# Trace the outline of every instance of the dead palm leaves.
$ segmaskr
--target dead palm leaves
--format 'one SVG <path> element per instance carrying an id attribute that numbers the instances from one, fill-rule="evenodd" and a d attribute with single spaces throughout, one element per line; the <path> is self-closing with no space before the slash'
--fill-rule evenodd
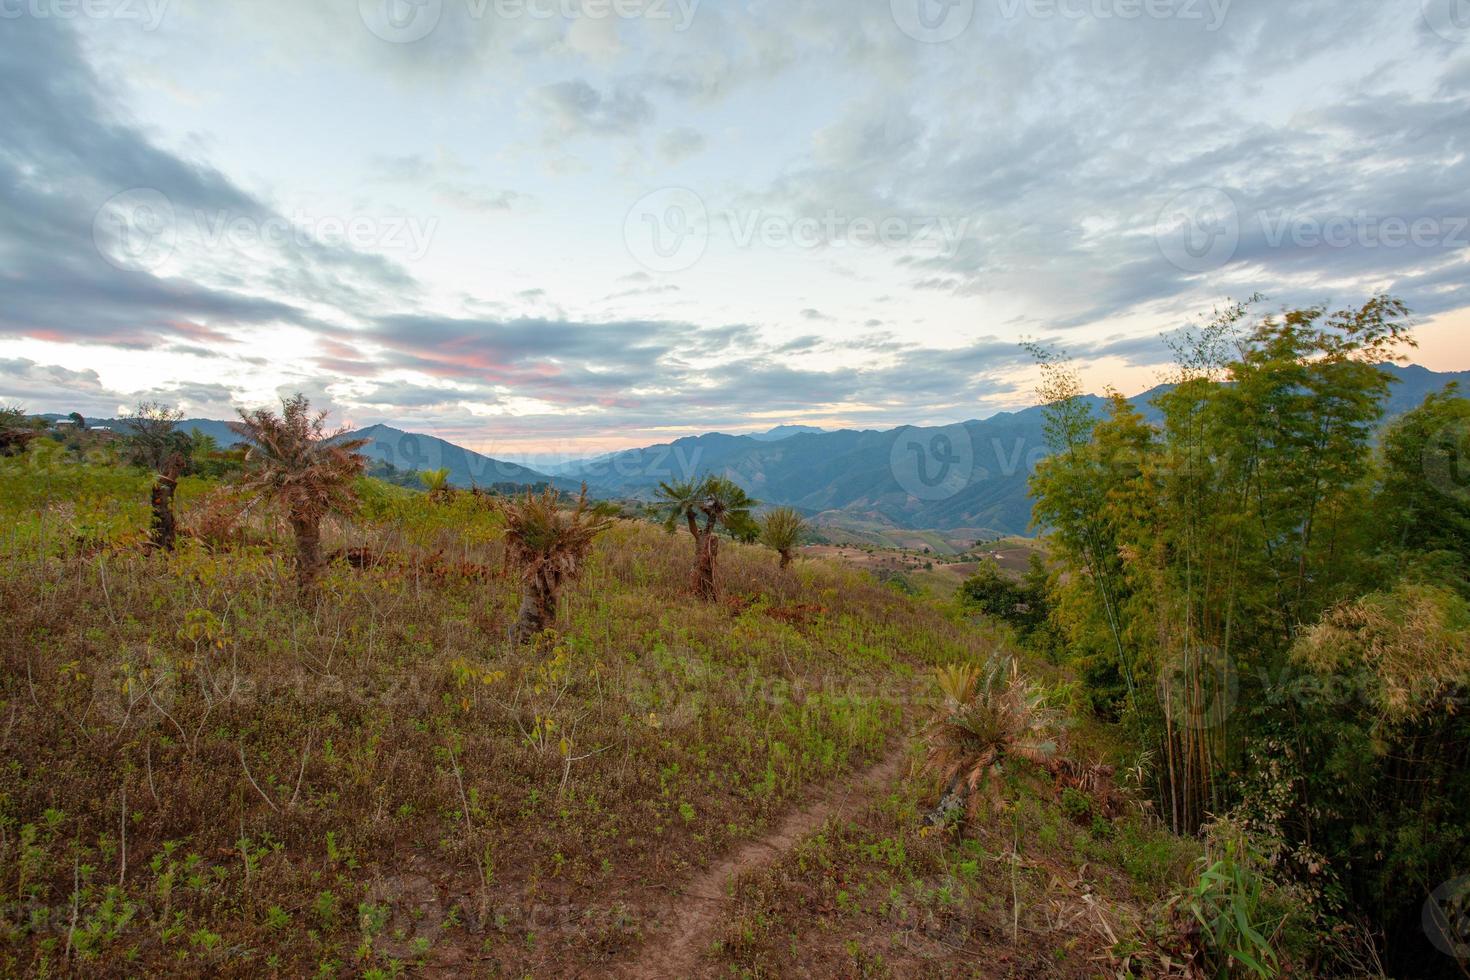
<path id="1" fill-rule="evenodd" d="M 935 824 L 973 809 L 980 799 L 998 793 L 995 780 L 1007 759 L 1018 758 L 1042 764 L 1055 754 L 1057 746 L 1053 737 L 1054 717 L 1045 707 L 1040 693 L 1021 675 L 1014 659 L 997 656 L 984 665 L 958 664 L 937 669 L 936 675 L 942 698 L 929 731 L 926 766 L 941 778 L 946 789 L 939 805 L 929 819 Z"/>
<path id="2" fill-rule="evenodd" d="M 597 515 L 589 505 L 585 484 L 572 509 L 561 508 L 559 492 L 549 487 L 539 495 L 528 489 L 524 497 L 506 502 L 503 506 L 506 524 L 506 559 L 508 566 L 518 572 L 523 584 L 522 603 L 512 634 L 516 642 L 525 642 L 551 625 L 555 619 L 557 602 L 564 585 L 578 577 L 596 537 L 612 525 L 612 520 Z"/>

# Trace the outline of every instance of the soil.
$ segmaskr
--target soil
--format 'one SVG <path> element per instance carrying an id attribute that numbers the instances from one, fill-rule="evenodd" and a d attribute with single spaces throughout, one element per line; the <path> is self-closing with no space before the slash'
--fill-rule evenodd
<path id="1" fill-rule="evenodd" d="M 701 957 L 712 945 L 730 904 L 729 883 L 742 874 L 763 869 L 783 857 L 797 842 L 836 814 L 856 807 L 898 779 L 907 756 L 909 741 L 901 738 L 882 760 L 848 780 L 828 785 L 816 793 L 805 805 L 787 816 L 770 834 L 747 843 L 694 879 L 683 893 L 669 901 L 663 928 L 646 943 L 638 960 L 612 969 L 605 975 L 633 980 L 674 980 L 718 973 L 711 964 L 701 964 Z"/>

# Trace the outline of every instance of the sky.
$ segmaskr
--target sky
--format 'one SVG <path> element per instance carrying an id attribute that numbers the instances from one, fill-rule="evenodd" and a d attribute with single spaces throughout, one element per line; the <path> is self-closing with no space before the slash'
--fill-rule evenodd
<path id="1" fill-rule="evenodd" d="M 760 431 L 784 423 L 867 428 L 950 423 L 1032 404 L 1035 375 L 1020 342 L 1036 339 L 1069 351 L 1090 388 L 1137 392 L 1157 383 L 1170 358 L 1162 337 L 1232 299 L 1262 293 L 1264 310 L 1321 303 L 1341 308 L 1385 290 L 1405 299 L 1419 319 L 1417 362 L 1438 370 L 1470 369 L 1470 0 L 426 0 L 0 0 L 0 403 L 111 416 L 145 398 L 217 419 L 300 390 L 344 425 L 395 424 L 504 457 L 571 457 L 709 431 Z"/>

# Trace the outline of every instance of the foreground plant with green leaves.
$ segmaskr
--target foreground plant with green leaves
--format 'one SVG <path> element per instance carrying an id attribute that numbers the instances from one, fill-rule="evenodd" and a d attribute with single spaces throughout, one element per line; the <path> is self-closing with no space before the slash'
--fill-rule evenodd
<path id="1" fill-rule="evenodd" d="M 353 481 L 365 470 L 366 458 L 356 451 L 368 443 L 367 439 L 345 440 L 342 432 L 330 433 L 325 429 L 326 412 L 312 413 L 307 398 L 300 394 L 283 401 L 280 415 L 265 409 L 240 413 L 240 421 L 231 425 L 235 432 L 249 443 L 242 490 L 262 494 L 285 508 L 295 538 L 298 587 L 304 591 L 313 585 L 321 573 L 320 524 L 328 514 L 349 515 L 357 505 Z"/>
<path id="2" fill-rule="evenodd" d="M 936 674 L 942 698 L 929 732 L 927 766 L 940 777 L 944 789 L 934 819 L 947 819 L 960 813 L 972 813 L 986 795 L 994 798 L 1004 764 L 1013 758 L 1041 765 L 1053 757 L 1057 750 L 1054 715 L 1046 709 L 1042 695 L 1021 673 L 1014 659 L 995 657 L 984 665 L 958 664 L 937 669 Z"/>
<path id="3" fill-rule="evenodd" d="M 665 527 L 671 534 L 683 522 L 695 544 L 695 560 L 692 584 L 695 595 L 707 601 L 718 599 L 719 589 L 716 579 L 720 529 L 736 531 L 751 525 L 750 511 L 758 504 L 741 487 L 726 477 L 711 475 L 698 479 L 660 484 L 658 505 L 665 515 Z"/>

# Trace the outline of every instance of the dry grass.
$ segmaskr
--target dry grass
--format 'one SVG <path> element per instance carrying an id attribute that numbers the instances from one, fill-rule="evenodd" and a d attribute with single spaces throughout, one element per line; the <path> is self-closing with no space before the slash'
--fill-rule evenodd
<path id="1" fill-rule="evenodd" d="M 1188 877 L 1197 848 L 1162 831 L 1136 814 L 1111 823 L 1079 825 L 1054 805 L 1046 778 L 1017 771 L 1007 776 L 1006 804 L 989 809 L 963 841 L 923 827 L 922 814 L 938 792 L 936 779 L 921 775 L 917 756 L 907 777 L 886 796 L 855 815 L 832 820 L 806 838 L 778 865 L 738 880 L 719 946 L 706 958 L 706 975 L 888 977 L 1077 977 L 1162 975 L 1151 935 L 1157 897 Z"/>
<path id="2" fill-rule="evenodd" d="M 323 548 L 376 559 L 331 565 L 312 604 L 294 602 L 286 530 L 261 505 L 245 513 L 239 536 L 184 540 L 175 555 L 145 555 L 147 475 L 104 467 L 35 468 L 23 459 L 0 462 L 0 618 L 0 897 L 0 974 L 119 973 L 388 975 L 417 966 L 556 975 L 623 957 L 656 929 L 647 912 L 695 869 L 764 827 L 810 784 L 852 771 L 911 728 L 910 696 L 931 665 L 984 658 L 993 640 L 845 569 L 810 561 L 780 575 L 772 552 L 726 544 L 720 562 L 725 601 L 706 605 L 686 594 L 692 542 L 648 525 L 620 522 L 597 542 L 581 580 L 567 587 L 553 638 L 522 650 L 503 640 L 515 615 L 518 583 L 504 577 L 499 527 L 421 496 L 371 489 L 360 522 L 327 521 Z M 210 485 L 186 478 L 178 495 L 186 528 Z"/>
<path id="3" fill-rule="evenodd" d="M 1384 717 L 1395 722 L 1412 721 L 1445 708 L 1445 696 L 1463 689 L 1470 674 L 1470 607 L 1451 591 L 1426 584 L 1401 584 L 1390 592 L 1375 593 L 1330 611 L 1321 622 L 1305 633 L 1293 652 L 1298 662 L 1322 675 L 1360 680 L 1364 694 Z"/>

